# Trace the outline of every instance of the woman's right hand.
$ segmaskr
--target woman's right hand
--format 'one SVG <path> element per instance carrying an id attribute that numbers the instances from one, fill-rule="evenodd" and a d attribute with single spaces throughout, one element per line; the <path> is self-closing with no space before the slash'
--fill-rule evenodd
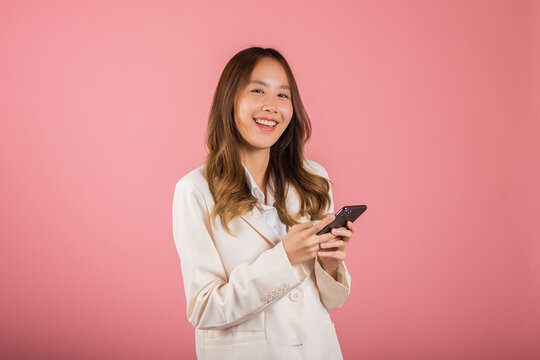
<path id="1" fill-rule="evenodd" d="M 316 257 L 320 248 L 319 244 L 336 238 L 337 237 L 330 232 L 322 235 L 316 235 L 316 233 L 324 228 L 328 224 L 334 220 L 335 216 L 334 214 L 329 214 L 315 225 L 309 222 L 293 225 L 283 240 L 283 246 L 288 256 L 291 265 L 299 264 Z"/>

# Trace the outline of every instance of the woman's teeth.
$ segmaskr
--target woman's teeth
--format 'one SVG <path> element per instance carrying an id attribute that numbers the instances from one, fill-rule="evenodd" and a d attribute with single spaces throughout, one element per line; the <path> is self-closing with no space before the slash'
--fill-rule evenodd
<path id="1" fill-rule="evenodd" d="M 271 126 L 276 126 L 277 123 L 273 121 L 269 121 L 265 120 L 254 119 L 255 122 L 262 125 Z"/>

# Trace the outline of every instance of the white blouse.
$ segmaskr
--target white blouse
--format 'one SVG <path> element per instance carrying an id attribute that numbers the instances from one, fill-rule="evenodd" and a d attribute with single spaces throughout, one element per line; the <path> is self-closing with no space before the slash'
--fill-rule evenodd
<path id="1" fill-rule="evenodd" d="M 274 230 L 282 241 L 288 231 L 288 227 L 281 222 L 277 210 L 274 206 L 275 200 L 274 202 L 272 182 L 270 182 L 268 188 L 267 186 L 268 205 L 265 205 L 265 196 L 256 183 L 254 179 L 250 173 L 247 167 L 242 163 L 244 167 L 246 173 L 246 177 L 252 193 L 259 202 L 262 207 L 261 211 L 266 222 L 270 227 Z"/>

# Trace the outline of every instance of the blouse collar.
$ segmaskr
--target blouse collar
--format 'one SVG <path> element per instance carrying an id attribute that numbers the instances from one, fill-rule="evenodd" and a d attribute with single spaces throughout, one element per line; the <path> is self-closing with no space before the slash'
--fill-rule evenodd
<path id="1" fill-rule="evenodd" d="M 247 168 L 243 162 L 242 164 L 245 170 L 246 176 L 247 181 L 251 191 L 251 194 L 259 201 L 261 205 L 266 206 L 273 206 L 274 202 L 273 191 L 271 190 L 274 183 L 270 180 L 267 187 L 268 205 L 264 205 L 265 198 L 264 194 L 258 186 Z"/>

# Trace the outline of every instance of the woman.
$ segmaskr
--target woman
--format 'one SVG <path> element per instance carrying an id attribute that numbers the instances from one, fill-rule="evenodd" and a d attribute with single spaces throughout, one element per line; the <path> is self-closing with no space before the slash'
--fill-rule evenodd
<path id="1" fill-rule="evenodd" d="M 204 165 L 188 173 L 176 184 L 173 202 L 173 228 L 175 243 L 180 257 L 187 303 L 187 317 L 195 328 L 196 350 L 199 359 L 335 359 L 343 358 L 335 330 L 327 310 L 339 308 L 349 295 L 351 278 L 344 264 L 348 241 L 355 230 L 353 223 L 323 235 L 315 234 L 334 219 L 332 194 L 327 172 L 320 164 L 303 158 L 303 147 L 311 132 L 309 119 L 302 104 L 294 77 L 284 57 L 275 49 L 254 47 L 238 52 L 227 64 L 218 83 L 210 112 L 206 139 L 209 152 Z"/>

